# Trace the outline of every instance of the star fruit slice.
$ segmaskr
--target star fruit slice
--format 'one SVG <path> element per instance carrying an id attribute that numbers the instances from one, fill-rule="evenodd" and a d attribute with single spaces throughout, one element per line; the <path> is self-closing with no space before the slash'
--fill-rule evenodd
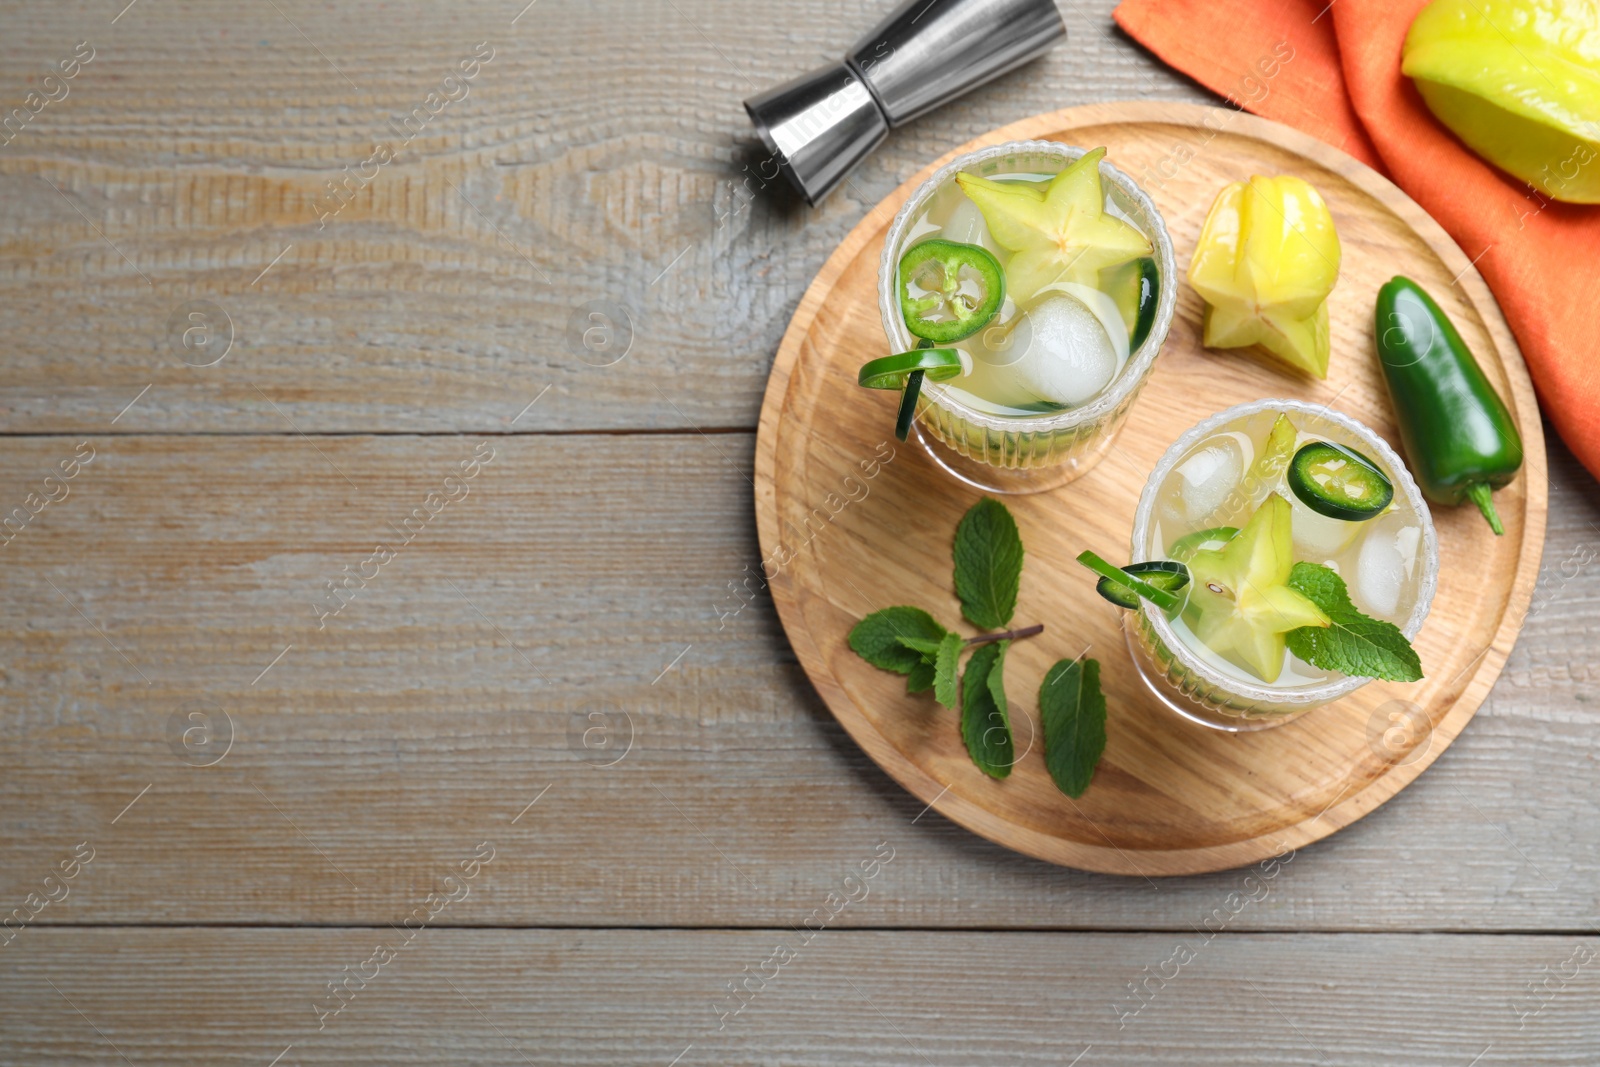
<path id="1" fill-rule="evenodd" d="M 1270 430 L 1264 446 L 1251 469 L 1249 480 L 1254 484 L 1249 487 L 1252 493 L 1279 485 L 1295 453 L 1298 431 L 1286 413 L 1279 413 Z"/>
<path id="2" fill-rule="evenodd" d="M 1206 218 L 1187 277 L 1206 302 L 1203 344 L 1215 348 L 1237 348 L 1260 344 L 1289 364 L 1325 379 L 1331 347 L 1326 299 L 1336 283 L 1342 253 L 1331 215 L 1318 191 L 1300 178 L 1252 176 L 1248 182 L 1233 182 L 1219 193 Z"/>
<path id="3" fill-rule="evenodd" d="M 1288 632 L 1305 626 L 1327 627 L 1332 621 L 1315 603 L 1287 584 L 1293 564 L 1292 513 L 1288 500 L 1275 492 L 1258 508 L 1238 534 L 1219 549 L 1196 552 L 1188 564 L 1193 579 L 1184 618 L 1195 635 L 1216 653 L 1241 664 L 1269 684 L 1276 681 L 1282 672 Z"/>
<path id="4" fill-rule="evenodd" d="M 997 245 L 1014 254 L 1006 266 L 1006 284 L 1016 302 L 1025 304 L 1047 286 L 1061 281 L 1097 286 L 1100 270 L 1153 254 L 1151 243 L 1138 229 L 1107 211 L 1098 166 L 1106 151 L 1102 146 L 1089 152 L 1054 177 L 1045 187 L 1025 182 L 1000 182 L 961 172 L 955 178 L 963 192 L 978 206 Z"/>

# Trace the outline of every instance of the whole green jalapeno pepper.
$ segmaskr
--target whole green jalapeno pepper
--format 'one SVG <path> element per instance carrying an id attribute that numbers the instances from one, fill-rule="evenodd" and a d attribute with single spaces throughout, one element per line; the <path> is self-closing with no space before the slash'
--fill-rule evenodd
<path id="1" fill-rule="evenodd" d="M 1480 510 L 1497 536 L 1504 530 L 1491 498 L 1492 491 L 1509 483 L 1523 463 L 1523 443 L 1509 412 L 1447 316 L 1422 288 L 1406 277 L 1395 276 L 1378 291 L 1375 316 L 1377 347 L 1407 457 L 1425 497 L 1436 503 L 1454 505 L 1470 499 Z"/>

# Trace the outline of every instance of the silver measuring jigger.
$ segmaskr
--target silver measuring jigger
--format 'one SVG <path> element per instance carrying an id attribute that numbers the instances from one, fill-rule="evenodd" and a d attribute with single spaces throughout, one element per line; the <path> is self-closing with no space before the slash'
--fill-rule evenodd
<path id="1" fill-rule="evenodd" d="M 852 47 L 842 62 L 821 68 L 744 102 L 764 145 L 793 186 L 814 206 L 886 138 L 888 132 L 1039 56 L 1067 35 L 1065 25 L 1054 0 L 907 0 Z"/>

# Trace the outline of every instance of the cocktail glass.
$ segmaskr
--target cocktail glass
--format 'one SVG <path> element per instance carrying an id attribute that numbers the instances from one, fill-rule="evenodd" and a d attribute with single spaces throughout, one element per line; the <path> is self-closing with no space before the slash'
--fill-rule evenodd
<path id="1" fill-rule="evenodd" d="M 1132 536 L 1132 561 L 1166 560 L 1179 537 L 1220 526 L 1239 527 L 1269 494 L 1279 492 L 1293 508 L 1295 559 L 1331 566 L 1344 578 L 1356 607 L 1368 615 L 1395 623 L 1410 640 L 1422 628 L 1435 592 L 1438 569 L 1437 538 L 1427 505 L 1398 454 L 1369 427 L 1325 407 L 1289 400 L 1263 400 L 1232 407 L 1199 423 L 1175 441 L 1153 470 L 1139 499 Z M 1172 710 L 1195 723 L 1230 731 L 1254 730 L 1284 724 L 1306 711 L 1352 693 L 1371 679 L 1318 670 L 1288 654 L 1280 679 L 1269 684 L 1205 646 L 1179 617 L 1170 618 L 1159 608 L 1142 600 L 1137 611 L 1124 613 L 1125 633 L 1135 664 L 1152 692 Z M 1395 489 L 1392 505 L 1379 516 L 1358 523 L 1328 518 L 1306 508 L 1285 485 L 1282 473 L 1260 477 L 1252 469 L 1279 414 L 1287 414 L 1299 432 L 1296 448 L 1310 440 L 1323 440 L 1357 450 L 1378 464 Z"/>
<path id="2" fill-rule="evenodd" d="M 963 379 L 924 384 L 917 408 L 916 431 L 922 444 L 940 466 L 964 482 L 994 493 L 1031 493 L 1058 487 L 1086 473 L 1105 453 L 1150 372 L 1168 332 L 1174 312 L 1178 279 L 1170 237 L 1156 205 L 1129 176 L 1104 160 L 1098 166 L 1109 210 L 1141 231 L 1151 242 L 1159 284 L 1154 320 L 1147 336 L 1106 386 L 1086 402 L 1063 411 L 1041 414 L 1009 413 L 961 389 Z M 954 175 L 964 172 L 997 180 L 1022 175 L 1048 179 L 1084 155 L 1087 149 L 1049 141 L 1018 141 L 994 146 L 963 155 L 941 168 L 915 192 L 897 214 L 887 234 L 879 275 L 880 312 L 891 351 L 909 350 L 919 343 L 904 324 L 897 288 L 897 267 L 906 249 L 928 234 L 924 219 L 942 198 L 962 197 Z"/>

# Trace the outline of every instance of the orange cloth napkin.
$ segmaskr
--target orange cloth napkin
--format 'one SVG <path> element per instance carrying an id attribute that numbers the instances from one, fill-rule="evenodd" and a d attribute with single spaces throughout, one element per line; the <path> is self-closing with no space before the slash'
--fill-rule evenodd
<path id="1" fill-rule="evenodd" d="M 1600 207 L 1554 203 L 1475 156 L 1433 117 L 1400 67 L 1404 37 L 1425 0 L 1124 0 L 1113 16 L 1126 31 L 1168 63 L 1245 108 L 1319 137 L 1386 174 L 1443 225 L 1485 277 L 1521 345 L 1545 413 L 1567 444 L 1594 476 L 1600 473 Z"/>

